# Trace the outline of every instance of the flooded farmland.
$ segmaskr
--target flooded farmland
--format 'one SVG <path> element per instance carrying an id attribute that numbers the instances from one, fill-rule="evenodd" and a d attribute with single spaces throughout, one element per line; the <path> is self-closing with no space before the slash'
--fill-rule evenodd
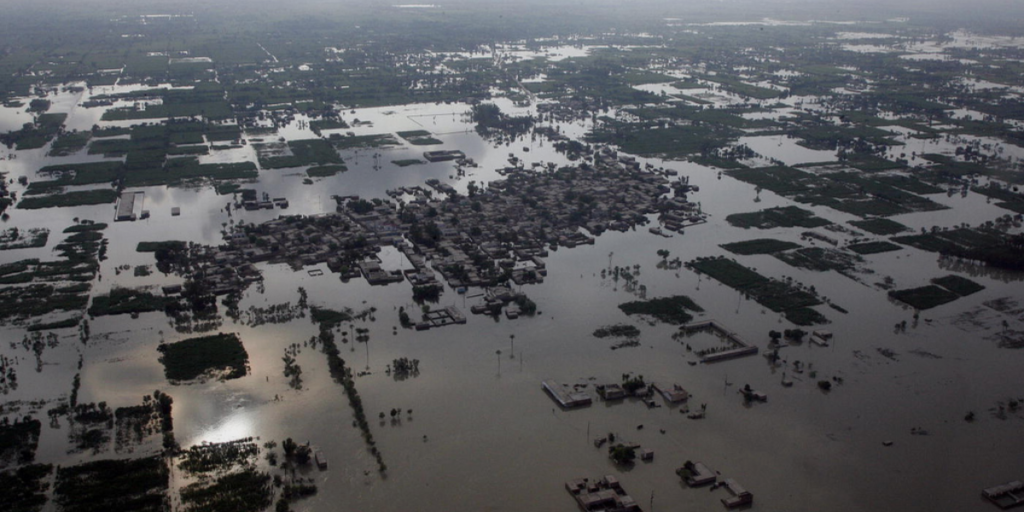
<path id="1" fill-rule="evenodd" d="M 1006 98 L 961 102 L 953 78 L 925 103 L 874 95 L 891 77 L 870 72 L 862 54 L 898 53 L 886 66 L 924 66 L 932 54 L 965 76 L 1019 51 L 1019 39 L 955 31 L 936 34 L 898 21 L 840 24 L 755 21 L 769 31 L 808 26 L 802 45 L 825 44 L 860 70 L 852 74 L 743 44 L 729 63 L 666 55 L 679 38 L 734 37 L 749 25 L 669 22 L 657 32 L 545 38 L 407 54 L 431 100 L 395 101 L 394 83 L 344 82 L 327 101 L 302 73 L 334 79 L 333 59 L 355 59 L 356 45 L 306 53 L 277 41 L 260 42 L 259 83 L 211 49 L 166 53 L 168 72 L 144 82 L 131 79 L 133 60 L 114 84 L 96 85 L 92 75 L 9 95 L 0 111 L 0 129 L 11 137 L 0 153 L 6 188 L 0 273 L 6 310 L 0 330 L 0 430 L 0 471 L 50 464 L 37 510 L 71 510 L 68 474 L 100 460 L 154 461 L 161 506 L 176 510 L 228 510 L 225 504 L 197 499 L 197 489 L 229 495 L 225 474 L 254 479 L 254 511 L 280 503 L 293 510 L 574 510 L 568 480 L 613 475 L 641 508 L 717 509 L 733 490 L 690 488 L 676 469 L 697 460 L 756 495 L 753 508 L 768 510 L 990 510 L 980 491 L 1021 477 L 1020 361 L 1024 327 L 1019 261 L 1009 254 L 1021 236 L 1020 131 L 987 112 L 1020 101 L 1019 85 L 985 75 Z M 604 400 L 597 387 L 639 382 L 686 389 L 688 400 L 673 401 L 657 392 Z M 589 398 L 587 407 L 561 407 L 544 381 Z M 695 303 L 661 317 L 649 299 L 682 297 Z M 738 338 L 757 354 L 711 362 Z M 626 464 L 609 458 L 608 436 L 638 455 Z M 396 6 L 403 16 L 431 16 L 436 6 Z M 683 328 L 709 320 L 731 335 Z M 18 426 L 29 415 L 39 431 L 21 439 Z M 284 82 L 318 92 L 289 98 Z M 178 18 L 143 18 L 140 32 Z M 59 130 L 45 136 L 47 116 L 60 115 Z M 45 242 L 19 245 L 29 234 L 45 232 Z"/>

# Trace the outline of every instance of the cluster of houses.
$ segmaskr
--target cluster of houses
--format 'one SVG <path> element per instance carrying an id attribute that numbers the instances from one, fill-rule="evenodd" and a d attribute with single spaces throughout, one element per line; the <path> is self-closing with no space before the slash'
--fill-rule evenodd
<path id="1" fill-rule="evenodd" d="M 472 186 L 469 195 L 458 195 L 450 186 L 438 182 L 428 183 L 435 191 L 416 187 L 370 201 L 355 196 L 337 197 L 337 212 L 315 216 L 284 216 L 261 224 L 236 226 L 226 237 L 227 245 L 216 250 L 217 258 L 210 260 L 206 275 L 229 275 L 241 265 L 264 261 L 287 262 L 297 268 L 324 263 L 344 279 L 361 277 L 376 285 L 408 280 L 416 287 L 437 283 L 436 271 L 454 290 L 472 286 L 490 287 L 511 281 L 517 284 L 541 283 L 547 271 L 543 258 L 553 249 L 594 243 L 594 237 L 606 230 L 626 231 L 648 222 L 651 215 L 700 219 L 699 207 L 684 198 L 689 186 L 682 180 L 673 181 L 609 150 L 599 150 L 591 160 L 595 163 L 557 169 L 523 170 L 491 184 L 485 189 Z M 402 270 L 386 270 L 377 256 L 382 246 L 395 246 L 405 257 Z"/>
<path id="2" fill-rule="evenodd" d="M 628 397 L 638 398 L 650 408 L 661 407 L 652 399 L 655 393 L 659 393 L 668 404 L 675 404 L 687 401 L 690 394 L 683 388 L 677 384 L 655 383 L 648 385 L 641 382 L 637 385 L 631 386 L 629 390 L 624 386 L 617 383 L 601 384 L 595 385 L 595 390 L 597 394 L 603 401 L 610 402 L 622 400 Z M 566 409 L 586 406 L 592 404 L 593 400 L 590 394 L 586 390 L 587 384 L 577 384 L 573 385 L 563 384 L 553 380 L 542 381 L 542 387 L 561 407 Z"/>
<path id="3" fill-rule="evenodd" d="M 753 504 L 753 495 L 739 484 L 732 478 L 719 479 L 719 473 L 712 470 L 700 462 L 686 461 L 683 466 L 676 471 L 689 487 L 699 487 L 711 484 L 713 490 L 718 487 L 725 488 L 728 493 L 727 497 L 721 499 L 722 504 L 729 509 Z"/>
<path id="4" fill-rule="evenodd" d="M 598 480 L 591 481 L 585 478 L 572 480 L 565 483 L 566 490 L 571 494 L 583 512 L 638 512 L 642 510 L 637 503 L 621 486 L 616 477 L 608 475 Z"/>

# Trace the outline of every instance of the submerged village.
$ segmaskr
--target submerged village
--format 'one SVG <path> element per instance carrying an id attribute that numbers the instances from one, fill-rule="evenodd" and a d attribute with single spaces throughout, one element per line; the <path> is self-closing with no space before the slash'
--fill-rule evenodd
<path id="1" fill-rule="evenodd" d="M 568 18 L 557 2 L 526 13 L 513 6 L 445 5 L 343 6 L 330 14 L 299 1 L 295 12 L 260 20 L 205 7 L 109 7 L 42 14 L 30 8 L 13 10 L 0 61 L 0 510 L 39 512 L 129 511 L 513 510 L 999 510 L 1024 505 L 1024 471 L 1018 461 L 1024 398 L 1017 376 L 1024 353 L 1024 193 L 1023 43 L 1013 16 L 887 10 L 866 15 L 849 6 L 833 11 L 746 4 L 741 17 L 727 5 L 667 14 L 597 5 Z"/>
<path id="2" fill-rule="evenodd" d="M 190 267 L 216 295 L 241 291 L 257 272 L 251 264 L 266 261 L 287 262 L 299 267 L 324 263 L 344 279 L 364 277 L 370 285 L 409 280 L 415 293 L 440 293 L 435 268 L 451 289 L 464 294 L 469 287 L 493 288 L 507 282 L 518 285 L 540 283 L 547 273 L 544 261 L 549 249 L 589 244 L 605 230 L 627 231 L 648 223 L 647 215 L 657 214 L 667 228 L 677 231 L 705 222 L 697 204 L 686 199 L 691 187 L 682 180 L 669 181 L 664 170 L 642 169 L 633 157 L 620 156 L 606 147 L 594 153 L 592 165 L 535 170 L 508 168 L 507 179 L 491 183 L 485 190 L 471 189 L 469 196 L 461 196 L 451 187 L 436 181 L 388 193 L 396 201 L 335 196 L 338 212 L 314 216 L 288 216 L 256 225 L 239 225 L 226 237 L 226 246 L 189 251 Z M 383 271 L 376 256 L 382 246 L 396 246 L 406 257 L 411 269 Z M 519 306 L 528 301 L 522 294 L 490 293 L 507 303 L 522 295 Z M 502 305 L 488 304 L 487 311 Z"/>

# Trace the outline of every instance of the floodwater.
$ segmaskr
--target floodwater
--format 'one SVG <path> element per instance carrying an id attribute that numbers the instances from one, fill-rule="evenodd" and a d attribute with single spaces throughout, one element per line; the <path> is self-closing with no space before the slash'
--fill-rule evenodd
<path id="1" fill-rule="evenodd" d="M 70 392 L 74 375 L 81 373 L 80 403 L 105 400 L 111 407 L 134 405 L 157 388 L 173 396 L 175 435 L 182 446 L 256 436 L 264 440 L 290 438 L 320 446 L 330 462 L 329 470 L 305 470 L 320 486 L 317 496 L 293 504 L 297 510 L 568 510 L 576 508 L 562 486 L 567 479 L 614 474 L 644 507 L 715 510 L 724 492 L 686 489 L 673 471 L 686 460 L 701 461 L 755 493 L 759 508 L 770 510 L 973 510 L 986 507 L 979 497 L 980 489 L 1020 477 L 1021 417 L 998 419 L 988 410 L 1018 394 L 1022 352 L 1000 349 L 992 339 L 1002 321 L 1021 330 L 1020 311 L 1003 314 L 982 304 L 1005 296 L 1019 300 L 1019 277 L 950 267 L 931 254 L 913 248 L 865 257 L 868 273 L 847 276 L 796 269 L 770 256 L 731 256 L 718 245 L 757 238 L 778 238 L 806 245 L 799 228 L 758 231 L 730 227 L 727 214 L 790 205 L 791 201 L 692 163 L 639 159 L 676 170 L 701 189 L 694 196 L 710 220 L 667 239 L 641 230 L 600 235 L 594 245 L 551 252 L 546 282 L 522 288 L 540 307 L 537 316 L 512 321 L 469 315 L 468 323 L 420 332 L 399 328 L 397 308 L 415 309 L 408 283 L 372 287 L 359 279 L 344 283 L 322 266 L 320 278 L 284 265 L 260 264 L 265 282 L 246 291 L 240 309 L 298 301 L 298 287 L 308 290 L 310 304 L 359 311 L 376 306 L 375 320 L 354 322 L 370 331 L 369 343 L 338 343 L 351 369 L 371 373 L 355 380 L 388 472 L 383 479 L 356 428 L 342 388 L 330 379 L 324 355 L 307 346 L 298 356 L 304 388 L 292 390 L 282 373 L 284 349 L 317 333 L 309 318 L 251 328 L 225 319 L 221 331 L 239 332 L 248 352 L 251 374 L 238 380 L 171 386 L 163 376 L 156 345 L 190 337 L 175 331 L 162 313 L 92 319 L 92 340 L 83 345 L 73 330 L 61 331 L 61 344 L 44 351 L 39 373 L 32 353 L 9 343 L 0 344 L 0 354 L 18 358 L 19 387 L 3 400 L 49 400 L 35 415 L 45 423 L 36 460 L 65 465 L 125 453 L 69 454 L 67 425 L 48 427 L 44 411 Z M 153 263 L 151 255 L 133 251 L 139 241 L 180 239 L 215 245 L 230 222 L 258 223 L 281 215 L 333 212 L 332 194 L 383 197 L 386 190 L 437 178 L 464 191 L 470 181 L 493 182 L 511 154 L 527 162 L 570 163 L 538 137 L 499 146 L 476 135 L 460 103 L 361 109 L 344 117 L 373 123 L 350 129 L 360 135 L 426 128 L 444 143 L 440 146 L 367 149 L 342 152 L 350 171 L 306 185 L 301 169 L 263 170 L 251 188 L 291 200 L 287 211 L 223 211 L 230 199 L 206 189 L 144 187 L 150 220 L 111 224 L 105 232 L 111 247 L 94 290 L 180 282 L 173 276 L 136 277 L 115 267 Z M 601 270 L 639 266 L 638 279 L 651 298 L 685 293 L 705 309 L 698 319 L 714 319 L 765 350 L 769 331 L 793 328 L 785 319 L 723 285 L 685 270 L 658 269 L 660 248 L 683 260 L 726 254 L 763 274 L 811 285 L 849 313 L 819 306 L 836 338 L 830 347 L 785 346 L 782 359 L 806 363 L 807 373 L 786 373 L 795 385 L 782 387 L 783 368 L 772 368 L 761 355 L 710 365 L 690 365 L 698 359 L 685 347 L 715 343 L 705 335 L 676 342 L 673 327 L 626 317 L 616 306 L 637 297 Z M 691 392 L 690 407 L 708 404 L 708 418 L 690 421 L 677 405 L 651 409 L 634 400 L 562 412 L 540 388 L 542 379 L 589 385 L 618 381 L 626 371 L 641 374 L 649 381 L 679 384 Z M 913 311 L 890 300 L 877 285 L 890 276 L 898 288 L 917 287 L 948 273 L 967 274 L 987 289 L 913 317 Z M 114 208 L 105 205 L 29 212 L 12 209 L 9 224 L 52 229 L 47 248 L 0 252 L 0 263 L 49 255 L 74 217 L 111 222 Z M 952 209 L 895 217 L 912 229 L 982 222 L 1006 213 L 980 196 L 929 196 Z M 742 138 L 753 150 L 791 165 L 835 159 L 834 152 L 809 150 L 778 136 Z M 591 440 L 610 431 L 656 451 L 655 462 L 617 468 Z M 430 149 L 460 149 L 480 164 L 460 178 L 451 162 L 399 167 L 390 163 Z M 640 346 L 611 350 L 612 341 L 590 335 L 599 326 L 622 322 L 641 328 Z M 17 152 L 17 159 L 1 161 L 11 180 L 33 172 L 45 160 L 42 150 Z M 420 375 L 399 381 L 385 374 L 385 366 L 398 356 L 420 359 Z M 68 103 L 71 127 L 97 123 L 102 109 L 82 109 Z M 479 289 L 462 296 L 447 287 L 439 303 L 468 311 Z M 956 146 L 944 141 L 921 141 L 903 151 L 950 153 Z M 842 226 L 856 217 L 818 206 L 799 205 Z M 255 159 L 249 147 L 212 153 L 208 161 Z M 769 402 L 745 405 L 737 390 L 746 384 L 769 395 Z M 399 422 L 379 422 L 376 414 L 395 408 L 414 410 Z M 584 122 L 558 125 L 563 132 L 578 138 L 590 127 Z M 398 252 L 381 254 L 388 268 L 410 267 Z M 11 325 L 0 330 L 4 341 L 20 341 L 24 331 Z M 280 131 L 285 138 L 309 137 L 297 123 Z M 816 380 L 842 378 L 827 394 L 817 389 Z M 534 109 L 501 102 L 502 110 L 515 113 Z M 846 242 L 854 235 L 818 230 Z M 962 421 L 968 410 L 978 413 L 976 423 Z M 907 332 L 895 334 L 894 325 L 907 321 Z M 924 428 L 930 435 L 911 435 L 911 428 Z"/>

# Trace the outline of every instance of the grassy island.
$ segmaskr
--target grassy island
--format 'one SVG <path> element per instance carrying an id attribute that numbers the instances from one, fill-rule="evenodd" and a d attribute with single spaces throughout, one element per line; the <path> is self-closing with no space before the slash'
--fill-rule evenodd
<path id="1" fill-rule="evenodd" d="M 222 379 L 233 379 L 245 376 L 247 372 L 248 356 L 237 334 L 231 333 L 219 333 L 214 335 L 192 338 L 174 343 L 160 345 L 159 349 L 162 354 L 160 361 L 164 366 L 167 379 L 173 381 L 192 380 L 214 371 L 224 371 Z"/>

